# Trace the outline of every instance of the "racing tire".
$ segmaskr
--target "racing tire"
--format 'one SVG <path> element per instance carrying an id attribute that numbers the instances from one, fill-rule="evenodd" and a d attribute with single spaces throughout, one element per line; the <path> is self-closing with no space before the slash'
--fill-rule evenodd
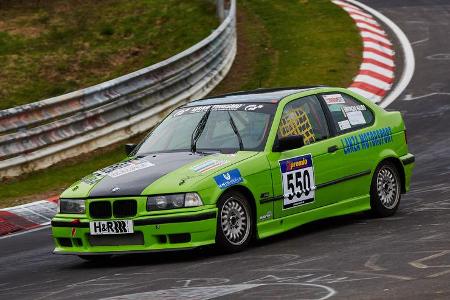
<path id="1" fill-rule="evenodd" d="M 399 206 L 401 197 L 401 181 L 398 169 L 392 162 L 383 162 L 375 170 L 371 185 L 370 198 L 371 211 L 374 216 L 379 217 L 385 217 L 392 216 L 397 210 Z"/>
<path id="2" fill-rule="evenodd" d="M 113 255 L 78 255 L 78 257 L 88 262 L 93 263 L 105 263 L 109 261 L 112 256 Z"/>
<path id="3" fill-rule="evenodd" d="M 218 216 L 216 232 L 216 248 L 220 251 L 227 253 L 231 253 L 240 251 L 247 247 L 253 237 L 254 231 L 254 221 L 251 207 L 247 199 L 242 193 L 235 191 L 229 191 L 231 192 L 226 192 L 219 198 L 218 205 Z"/>

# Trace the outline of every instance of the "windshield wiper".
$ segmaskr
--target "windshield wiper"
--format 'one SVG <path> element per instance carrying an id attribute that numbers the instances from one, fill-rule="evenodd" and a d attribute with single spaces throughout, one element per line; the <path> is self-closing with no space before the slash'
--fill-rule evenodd
<path id="1" fill-rule="evenodd" d="M 230 124 L 234 132 L 238 138 L 239 144 L 239 149 L 242 151 L 244 148 L 241 136 L 240 135 L 235 123 L 229 111 L 228 110 L 229 120 Z"/>
<path id="2" fill-rule="evenodd" d="M 211 105 L 206 112 L 202 117 L 197 125 L 194 130 L 191 137 L 191 152 L 194 153 L 196 152 L 196 144 L 203 131 L 205 127 L 210 114 L 212 109 L 213 105 Z"/>

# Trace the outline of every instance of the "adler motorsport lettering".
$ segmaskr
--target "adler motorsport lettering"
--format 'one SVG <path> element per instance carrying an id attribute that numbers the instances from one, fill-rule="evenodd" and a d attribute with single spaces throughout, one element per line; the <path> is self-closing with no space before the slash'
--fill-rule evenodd
<path id="1" fill-rule="evenodd" d="M 392 133 L 392 129 L 389 127 L 385 127 L 380 129 L 379 129 L 359 134 L 360 135 L 354 135 L 340 140 L 343 146 L 345 155 L 363 150 L 393 142 Z"/>
<path id="2" fill-rule="evenodd" d="M 305 155 L 279 161 L 282 177 L 284 201 L 283 204 L 283 209 L 287 209 L 301 205 L 310 203 L 314 201 L 315 193 L 315 187 L 313 163 L 311 154 Z"/>

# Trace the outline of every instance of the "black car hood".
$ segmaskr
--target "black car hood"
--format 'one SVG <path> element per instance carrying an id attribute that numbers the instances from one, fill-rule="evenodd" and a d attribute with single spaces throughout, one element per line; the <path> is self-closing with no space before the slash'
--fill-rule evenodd
<path id="1" fill-rule="evenodd" d="M 166 153 L 154 154 L 125 161 L 100 170 L 94 173 L 100 180 L 90 191 L 89 197 L 107 197 L 136 196 L 141 194 L 145 188 L 163 176 L 187 164 L 204 157 L 204 155 L 196 154 L 189 152 L 177 152 L 175 153 Z"/>

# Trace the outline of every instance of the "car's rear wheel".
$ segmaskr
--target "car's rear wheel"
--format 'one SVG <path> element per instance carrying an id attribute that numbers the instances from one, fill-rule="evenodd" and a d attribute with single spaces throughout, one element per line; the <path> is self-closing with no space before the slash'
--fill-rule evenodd
<path id="1" fill-rule="evenodd" d="M 380 217 L 385 217 L 393 215 L 397 210 L 400 203 L 401 193 L 401 182 L 398 170 L 395 165 L 390 162 L 384 162 L 379 165 L 375 171 L 372 181 L 371 188 L 371 210 L 374 215 Z"/>
<path id="2" fill-rule="evenodd" d="M 220 198 L 218 205 L 218 217 L 216 237 L 216 243 L 220 250 L 227 252 L 236 252 L 245 248 L 250 242 L 253 236 L 254 226 L 251 208 L 248 201 L 244 195 L 236 191 L 225 192 Z"/>

